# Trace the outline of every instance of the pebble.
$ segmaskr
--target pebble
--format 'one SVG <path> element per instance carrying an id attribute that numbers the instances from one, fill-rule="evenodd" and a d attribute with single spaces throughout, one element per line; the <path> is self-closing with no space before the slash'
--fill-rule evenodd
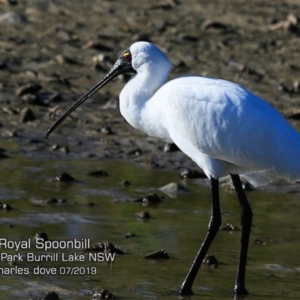
<path id="1" fill-rule="evenodd" d="M 136 217 L 140 219 L 149 219 L 150 217 L 150 216 L 149 212 L 145 211 L 141 211 L 143 212 L 139 212 L 135 214 Z"/>
<path id="2" fill-rule="evenodd" d="M 148 196 L 140 198 L 137 199 L 132 201 L 133 202 L 138 202 L 149 203 L 153 204 L 160 203 L 161 201 L 160 197 L 156 194 L 154 193 L 150 193 Z"/>
<path id="3" fill-rule="evenodd" d="M 124 238 L 128 239 L 129 238 L 136 237 L 136 234 L 129 232 L 125 234 L 124 237 Z"/>
<path id="4" fill-rule="evenodd" d="M 0 201 L 0 209 L 4 210 L 9 211 L 13 209 L 11 206 L 11 205 L 3 203 L 3 205 Z"/>
<path id="5" fill-rule="evenodd" d="M 218 266 L 218 262 L 215 256 L 213 255 L 206 255 L 205 260 L 204 258 L 203 263 L 211 267 L 212 268 L 217 268 Z"/>
<path id="6" fill-rule="evenodd" d="M 227 231 L 231 231 L 229 232 L 235 231 L 239 231 L 239 228 L 234 225 L 230 223 L 225 224 L 227 225 L 221 227 L 220 230 Z"/>
<path id="7" fill-rule="evenodd" d="M 124 251 L 115 246 L 107 241 L 108 242 L 98 242 L 93 244 L 90 248 L 82 249 L 83 251 L 88 252 L 104 252 L 120 254 L 124 254 Z"/>
<path id="8" fill-rule="evenodd" d="M 205 174 L 201 172 L 194 170 L 187 169 L 183 171 L 180 174 L 181 177 L 186 179 L 188 178 L 192 179 L 197 178 L 207 178 Z"/>
<path id="9" fill-rule="evenodd" d="M 182 194 L 190 192 L 188 189 L 181 185 L 176 183 L 170 183 L 158 189 L 162 192 L 166 194 L 172 198 L 175 198 L 178 194 Z"/>
<path id="10" fill-rule="evenodd" d="M 154 252 L 149 253 L 143 257 L 146 259 L 168 259 L 170 258 L 168 254 L 165 250 L 161 249 L 163 250 L 152 251 Z"/>
<path id="11" fill-rule="evenodd" d="M 60 299 L 57 293 L 53 292 L 48 292 L 46 296 L 41 299 L 42 300 L 60 300 Z"/>
<path id="12" fill-rule="evenodd" d="M 11 158 L 9 156 L 1 152 L 0 153 L 0 159 L 4 159 Z"/>
<path id="13" fill-rule="evenodd" d="M 34 121 L 36 119 L 35 115 L 31 109 L 26 107 L 24 108 L 20 111 L 20 122 L 25 123 L 29 121 Z"/>
<path id="14" fill-rule="evenodd" d="M 165 143 L 163 150 L 165 152 L 175 152 L 180 150 L 177 146 L 176 144 L 172 143 Z"/>
<path id="15" fill-rule="evenodd" d="M 9 11 L 0 15 L 0 23 L 14 24 L 21 23 L 26 23 L 27 21 L 25 17 L 20 15 L 15 12 L 11 11 Z"/>
<path id="16" fill-rule="evenodd" d="M 60 175 L 56 177 L 56 181 L 63 182 L 72 182 L 76 181 L 71 175 L 65 172 Z"/>
<path id="17" fill-rule="evenodd" d="M 105 289 L 103 289 L 99 290 L 93 291 L 92 295 L 92 299 L 94 300 L 101 299 L 115 299 L 111 292 L 109 292 L 109 291 Z"/>
<path id="18" fill-rule="evenodd" d="M 109 126 L 105 126 L 101 128 L 100 132 L 103 134 L 107 135 L 111 135 L 112 134 L 112 130 Z"/>
<path id="19" fill-rule="evenodd" d="M 42 86 L 38 84 L 26 84 L 21 86 L 16 89 L 16 95 L 18 96 L 22 96 L 26 94 L 35 94 L 41 90 L 42 88 Z"/>
<path id="20" fill-rule="evenodd" d="M 92 171 L 87 174 L 87 175 L 95 177 L 105 177 L 109 176 L 108 172 L 104 170 L 95 170 L 97 171 Z"/>
<path id="21" fill-rule="evenodd" d="M 36 233 L 34 237 L 34 241 L 35 240 L 38 238 L 43 240 L 44 241 L 48 241 L 48 236 L 46 232 L 39 232 L 41 233 Z"/>
<path id="22" fill-rule="evenodd" d="M 202 23 L 201 28 L 206 29 L 212 28 L 221 29 L 227 29 L 228 26 L 225 24 L 221 22 L 213 20 L 207 19 L 209 20 L 206 20 Z"/>
<path id="23" fill-rule="evenodd" d="M 255 239 L 253 243 L 256 245 L 266 245 L 266 242 L 263 241 L 259 239 Z"/>

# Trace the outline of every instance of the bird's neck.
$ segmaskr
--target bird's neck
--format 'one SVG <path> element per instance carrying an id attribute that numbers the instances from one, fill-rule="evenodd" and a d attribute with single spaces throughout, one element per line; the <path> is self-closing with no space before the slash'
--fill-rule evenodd
<path id="1" fill-rule="evenodd" d="M 158 70 L 149 70 L 146 72 L 137 73 L 137 74 L 133 76 L 123 89 L 120 95 L 120 111 L 122 115 L 127 121 L 130 124 L 134 127 L 143 130 L 143 111 L 148 101 L 151 101 L 151 99 L 160 87 L 165 84 L 168 78 L 170 67 L 169 69 L 165 69 L 160 73 L 158 68 Z"/>

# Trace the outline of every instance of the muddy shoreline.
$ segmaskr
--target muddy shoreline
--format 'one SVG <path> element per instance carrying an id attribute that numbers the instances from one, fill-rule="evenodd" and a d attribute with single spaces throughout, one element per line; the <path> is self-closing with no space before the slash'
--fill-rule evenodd
<path id="1" fill-rule="evenodd" d="M 174 65 L 172 78 L 183 74 L 198 74 L 223 78 L 239 83 L 266 99 L 286 116 L 296 128 L 300 127 L 299 119 L 300 107 L 299 103 L 300 91 L 299 77 L 300 61 L 298 52 L 300 44 L 299 4 L 292 0 L 280 4 L 272 1 L 233 1 L 227 4 L 218 1 L 202 2 L 189 1 L 182 3 L 175 1 L 143 1 L 136 5 L 119 1 L 66 1 L 17 1 L 15 6 L 9 1 L 2 1 L 0 5 L 0 102 L 0 134 L 3 147 L 11 142 L 19 145 L 18 150 L 7 147 L 7 154 L 13 158 L 14 154 L 49 159 L 87 158 L 92 160 L 119 159 L 128 160 L 147 168 L 171 168 L 179 171 L 186 168 L 198 168 L 195 164 L 181 152 L 164 152 L 164 143 L 131 128 L 121 116 L 118 109 L 118 94 L 128 78 L 124 77 L 119 78 L 95 95 L 81 107 L 45 142 L 44 135 L 53 121 L 81 95 L 102 78 L 121 52 L 133 42 L 139 40 L 149 40 L 157 44 L 167 53 Z M 283 185 L 277 185 L 279 190 L 284 191 Z"/>

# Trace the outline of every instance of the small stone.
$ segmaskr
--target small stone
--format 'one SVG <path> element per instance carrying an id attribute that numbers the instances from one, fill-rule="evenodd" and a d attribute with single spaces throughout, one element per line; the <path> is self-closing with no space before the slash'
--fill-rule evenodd
<path id="1" fill-rule="evenodd" d="M 61 199 L 51 198 L 45 201 L 47 202 L 45 203 L 50 204 L 62 204 L 67 202 L 67 200 L 62 198 Z"/>
<path id="2" fill-rule="evenodd" d="M 150 218 L 150 214 L 146 211 L 147 212 L 141 211 L 143 212 L 136 213 L 135 216 L 140 219 L 149 219 Z"/>
<path id="3" fill-rule="evenodd" d="M 56 181 L 63 182 L 71 182 L 76 181 L 71 175 L 65 172 L 60 175 L 56 177 Z"/>
<path id="4" fill-rule="evenodd" d="M 179 149 L 176 144 L 172 143 L 165 143 L 163 150 L 165 152 L 174 152 L 179 151 Z"/>
<path id="5" fill-rule="evenodd" d="M 63 99 L 62 95 L 59 93 L 54 93 L 50 95 L 49 96 L 45 101 L 45 103 L 50 104 L 50 103 L 54 103 L 61 102 Z"/>
<path id="6" fill-rule="evenodd" d="M 0 153 L 0 159 L 4 159 L 11 158 L 9 156 L 1 152 Z"/>
<path id="7" fill-rule="evenodd" d="M 0 0 L 0 4 L 3 4 L 16 5 L 18 4 L 18 0 Z"/>
<path id="8" fill-rule="evenodd" d="M 239 231 L 239 228 L 234 225 L 230 223 L 227 223 L 226 225 L 220 228 L 220 230 L 227 231 L 231 231 L 229 232 L 234 231 Z"/>
<path id="9" fill-rule="evenodd" d="M 186 178 L 192 178 L 190 179 L 199 178 L 207 178 L 205 174 L 195 170 L 185 169 L 187 170 L 182 171 L 180 174 L 181 177 Z"/>
<path id="10" fill-rule="evenodd" d="M 4 210 L 9 211 L 13 209 L 11 206 L 11 205 L 3 203 L 4 204 L 0 203 L 0 208 Z"/>
<path id="11" fill-rule="evenodd" d="M 26 23 L 27 21 L 25 17 L 16 13 L 17 12 L 11 11 L 9 11 L 0 15 L 0 23 L 14 24 L 19 23 Z"/>
<path id="12" fill-rule="evenodd" d="M 165 250 L 161 249 L 163 250 L 158 250 L 150 253 L 144 256 L 145 259 L 168 259 L 170 258 L 168 254 Z"/>
<path id="13" fill-rule="evenodd" d="M 296 80 L 295 82 L 294 80 L 293 87 L 293 91 L 295 92 L 299 92 L 300 90 L 300 80 Z"/>
<path id="14" fill-rule="evenodd" d="M 17 96 L 24 96 L 26 94 L 35 94 L 41 90 L 43 88 L 40 85 L 36 84 L 28 84 L 21 86 L 17 88 L 16 93 Z"/>
<path id="15" fill-rule="evenodd" d="M 263 241 L 259 239 L 255 239 L 254 242 L 255 245 L 265 245 L 267 244 Z"/>
<path id="16" fill-rule="evenodd" d="M 121 182 L 121 184 L 123 187 L 127 187 L 131 185 L 129 181 L 125 180 Z"/>
<path id="17" fill-rule="evenodd" d="M 143 198 L 143 203 L 152 203 L 150 204 L 160 203 L 161 201 L 160 197 L 154 193 L 155 194 L 150 193 L 147 197 Z"/>
<path id="18" fill-rule="evenodd" d="M 158 189 L 161 191 L 171 197 L 174 198 L 179 194 L 181 194 L 191 192 L 188 189 L 181 185 L 176 183 L 170 183 Z"/>
<path id="19" fill-rule="evenodd" d="M 92 171 L 87 174 L 87 175 L 97 177 L 105 177 L 109 175 L 107 171 L 103 170 L 95 170 L 97 171 Z"/>
<path id="20" fill-rule="evenodd" d="M 32 94 L 26 94 L 22 96 L 22 101 L 27 104 L 32 105 L 44 105 L 44 104 L 40 99 L 40 98 L 36 96 L 38 95 Z"/>
<path id="21" fill-rule="evenodd" d="M 48 292 L 46 296 L 40 300 L 58 300 L 60 299 L 57 293 L 53 292 Z"/>
<path id="22" fill-rule="evenodd" d="M 206 255 L 205 260 L 204 258 L 203 263 L 211 267 L 212 268 L 217 268 L 218 266 L 218 262 L 215 256 L 213 255 Z"/>
<path id="23" fill-rule="evenodd" d="M 92 247 L 84 249 L 83 250 L 83 251 L 88 252 L 104 252 L 109 253 L 124 254 L 124 252 L 120 249 L 107 241 L 108 242 L 102 243 L 103 242 L 98 242 L 90 246 Z"/>
<path id="24" fill-rule="evenodd" d="M 64 56 L 62 54 L 58 54 L 55 56 L 55 60 L 60 64 L 64 64 L 77 65 L 78 63 L 78 62 L 71 58 Z"/>
<path id="25" fill-rule="evenodd" d="M 36 233 L 34 239 L 34 240 L 38 239 L 42 239 L 44 241 L 48 241 L 48 237 L 47 233 L 43 232 L 39 233 Z"/>
<path id="26" fill-rule="evenodd" d="M 129 238 L 136 237 L 136 234 L 129 232 L 125 234 L 124 237 L 124 238 L 128 239 Z"/>
<path id="27" fill-rule="evenodd" d="M 57 37 L 58 38 L 64 42 L 69 42 L 78 40 L 78 36 L 77 36 L 71 32 L 61 28 L 57 27 L 54 30 L 55 33 Z"/>
<path id="28" fill-rule="evenodd" d="M 136 149 L 134 149 L 127 152 L 127 155 L 133 156 L 132 155 L 138 156 L 142 154 L 142 150 L 138 148 Z"/>
<path id="29" fill-rule="evenodd" d="M 100 131 L 101 131 L 102 134 L 108 135 L 112 134 L 112 131 L 110 127 L 107 126 L 103 126 L 105 127 L 102 127 Z"/>
<path id="30" fill-rule="evenodd" d="M 93 300 L 104 299 L 114 299 L 114 296 L 109 291 L 105 289 L 100 289 L 102 290 L 97 290 L 92 293 L 92 298 Z"/>
<path id="31" fill-rule="evenodd" d="M 287 21 L 293 25 L 296 26 L 298 23 L 298 19 L 295 15 L 291 14 L 289 14 L 287 18 Z"/>
<path id="32" fill-rule="evenodd" d="M 161 1 L 153 6 L 152 5 L 152 9 L 161 9 L 168 10 L 173 8 L 179 4 L 179 1 L 177 0 L 164 0 L 162 1 Z"/>
<path id="33" fill-rule="evenodd" d="M 24 123 L 30 121 L 34 121 L 36 118 L 33 112 L 30 108 L 23 108 L 20 113 L 20 122 Z"/>
<path id="34" fill-rule="evenodd" d="M 226 29 L 228 26 L 218 21 L 211 20 L 207 20 L 202 23 L 201 28 L 206 29 L 212 28 L 221 29 Z"/>

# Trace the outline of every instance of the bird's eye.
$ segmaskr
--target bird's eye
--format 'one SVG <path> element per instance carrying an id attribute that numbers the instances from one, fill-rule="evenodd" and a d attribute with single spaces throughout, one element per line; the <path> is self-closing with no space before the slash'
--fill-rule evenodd
<path id="1" fill-rule="evenodd" d="M 125 51 L 122 56 L 123 56 L 124 59 L 129 62 L 131 61 L 131 55 L 129 51 Z"/>

